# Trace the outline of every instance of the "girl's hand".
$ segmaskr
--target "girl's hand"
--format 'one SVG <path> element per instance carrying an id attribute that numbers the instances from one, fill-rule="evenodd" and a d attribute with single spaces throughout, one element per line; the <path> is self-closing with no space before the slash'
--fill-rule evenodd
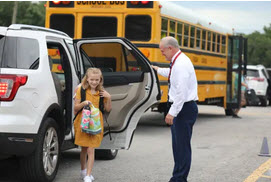
<path id="1" fill-rule="evenodd" d="M 83 103 L 84 107 L 85 106 L 92 104 L 91 101 L 85 100 Z"/>
<path id="2" fill-rule="evenodd" d="M 104 91 L 100 91 L 100 96 L 103 97 L 107 98 L 111 98 L 111 96 L 107 91 L 103 90 Z"/>

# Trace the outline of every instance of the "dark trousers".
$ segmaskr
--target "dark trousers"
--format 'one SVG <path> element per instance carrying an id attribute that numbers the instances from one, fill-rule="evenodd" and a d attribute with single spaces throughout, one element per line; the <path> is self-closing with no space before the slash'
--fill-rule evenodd
<path id="1" fill-rule="evenodd" d="M 198 108 L 196 102 L 192 101 L 191 101 L 184 104 L 182 109 L 179 113 L 174 119 L 173 121 L 173 125 L 171 126 L 172 140 L 172 144 L 174 160 L 174 166 L 173 175 L 170 181 L 175 182 L 187 182 L 187 179 L 189 172 L 191 164 L 191 143 L 190 143 L 192 135 L 193 126 L 196 120 L 198 113 Z"/>

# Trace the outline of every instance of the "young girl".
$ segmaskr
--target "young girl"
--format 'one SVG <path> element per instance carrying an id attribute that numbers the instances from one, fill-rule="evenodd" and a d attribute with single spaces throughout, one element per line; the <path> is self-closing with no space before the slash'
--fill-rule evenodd
<path id="1" fill-rule="evenodd" d="M 74 104 L 74 112 L 76 113 L 82 109 L 83 107 L 92 103 L 96 108 L 99 108 L 99 103 L 100 97 L 104 97 L 104 109 L 109 112 L 111 109 L 111 95 L 103 89 L 103 77 L 100 69 L 96 68 L 89 68 L 86 73 L 82 81 L 81 85 L 77 88 Z M 102 112 L 100 112 L 102 131 L 100 134 L 93 135 L 81 132 L 80 124 L 81 120 L 81 113 L 78 114 L 76 118 L 74 123 L 75 135 L 75 144 L 81 147 L 80 159 L 81 165 L 81 173 L 80 175 L 84 182 L 91 182 L 95 179 L 91 174 L 94 162 L 94 149 L 100 146 L 101 142 L 103 138 L 103 121 Z M 81 101 L 81 86 L 86 90 L 86 101 Z M 88 156 L 88 161 L 87 159 Z"/>

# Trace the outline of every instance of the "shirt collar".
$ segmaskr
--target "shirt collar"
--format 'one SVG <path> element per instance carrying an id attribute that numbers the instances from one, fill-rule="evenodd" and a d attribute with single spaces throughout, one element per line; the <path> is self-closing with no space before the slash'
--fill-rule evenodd
<path id="1" fill-rule="evenodd" d="M 179 51 L 175 53 L 175 54 L 172 58 L 171 63 L 173 61 L 180 51 L 179 49 Z"/>
<path id="2" fill-rule="evenodd" d="M 100 93 L 98 89 L 95 94 L 92 94 L 90 89 L 87 89 L 87 92 L 88 94 L 96 96 L 99 95 L 99 94 Z"/>

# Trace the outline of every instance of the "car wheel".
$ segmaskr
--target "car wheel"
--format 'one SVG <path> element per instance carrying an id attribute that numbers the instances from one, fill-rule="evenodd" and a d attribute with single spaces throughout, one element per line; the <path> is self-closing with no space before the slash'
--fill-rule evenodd
<path id="1" fill-rule="evenodd" d="M 47 118 L 42 125 L 37 137 L 37 147 L 34 153 L 30 156 L 20 159 L 21 169 L 21 173 L 24 181 L 34 181 L 49 182 L 53 181 L 57 173 L 58 168 L 59 164 L 60 146 L 59 137 L 58 126 L 56 122 L 51 118 Z"/>
<path id="2" fill-rule="evenodd" d="M 118 153 L 118 150 L 116 149 L 97 149 L 96 148 L 95 153 L 96 158 L 106 160 L 111 160 L 115 159 Z"/>

